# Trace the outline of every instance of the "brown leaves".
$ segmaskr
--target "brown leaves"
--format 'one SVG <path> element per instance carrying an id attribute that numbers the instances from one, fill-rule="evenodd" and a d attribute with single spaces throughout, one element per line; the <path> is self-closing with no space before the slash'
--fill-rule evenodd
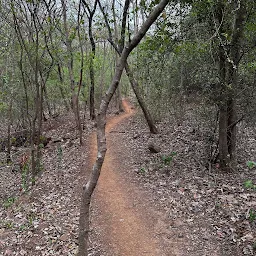
<path id="1" fill-rule="evenodd" d="M 176 122 L 167 122 L 166 120 L 158 125 L 161 134 L 155 135 L 149 135 L 147 130 L 140 118 L 122 129 L 131 131 L 131 135 L 126 134 L 128 143 L 127 151 L 131 152 L 135 170 L 143 167 L 146 171 L 144 175 L 139 174 L 136 178 L 138 183 L 146 189 L 154 198 L 154 202 L 163 212 L 169 215 L 170 220 L 179 219 L 184 223 L 178 230 L 187 237 L 189 241 L 187 247 L 190 253 L 185 255 L 225 255 L 222 253 L 227 251 L 226 255 L 253 255 L 252 247 L 256 240 L 255 222 L 250 222 L 250 209 L 256 209 L 256 190 L 246 189 L 243 184 L 246 179 L 256 180 L 256 173 L 252 170 L 248 170 L 245 165 L 248 159 L 254 159 L 249 155 L 256 150 L 251 144 L 246 144 L 246 140 L 239 141 L 239 162 L 245 164 L 239 166 L 238 171 L 228 174 L 219 172 L 217 168 L 209 170 L 207 160 L 208 143 L 206 139 L 208 134 L 207 125 L 195 123 L 188 114 L 185 122 L 180 126 L 172 125 Z M 161 153 L 149 154 L 146 146 L 149 140 L 161 145 Z M 161 162 L 161 156 L 170 154 L 170 152 L 178 152 L 168 167 Z M 138 134 L 139 130 L 141 135 L 132 140 L 132 134 Z M 252 137 L 254 133 L 246 132 L 247 139 Z M 158 186 L 164 182 L 167 186 Z M 191 130 L 197 130 L 191 134 Z M 168 168 L 168 176 L 166 171 Z"/>

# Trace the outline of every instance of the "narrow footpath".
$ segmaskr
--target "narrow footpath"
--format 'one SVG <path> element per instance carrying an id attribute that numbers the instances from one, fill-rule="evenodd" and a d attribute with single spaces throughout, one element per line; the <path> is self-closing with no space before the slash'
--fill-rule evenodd
<path id="1" fill-rule="evenodd" d="M 99 182 L 96 190 L 95 203 L 100 213 L 96 220 L 96 225 L 100 227 L 102 238 L 104 242 L 104 246 L 110 251 L 108 255 L 117 256 L 138 256 L 142 255 L 155 256 L 173 256 L 179 255 L 176 250 L 177 244 L 173 243 L 168 249 L 161 241 L 161 225 L 159 225 L 159 217 L 156 210 L 154 211 L 146 199 L 146 195 L 132 183 L 129 183 L 125 173 L 124 159 L 126 154 L 124 142 L 118 140 L 118 133 L 111 132 L 114 128 L 117 129 L 119 124 L 126 119 L 132 116 L 135 112 L 125 99 L 123 102 L 125 113 L 109 119 L 106 127 L 107 141 L 107 152 Z M 94 135 L 91 140 L 90 150 L 91 154 L 90 158 L 92 163 L 96 156 L 96 136 Z"/>

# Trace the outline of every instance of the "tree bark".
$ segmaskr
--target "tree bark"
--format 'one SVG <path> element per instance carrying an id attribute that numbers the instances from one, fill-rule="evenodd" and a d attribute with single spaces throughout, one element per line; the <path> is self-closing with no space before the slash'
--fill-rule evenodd
<path id="1" fill-rule="evenodd" d="M 241 46 L 243 38 L 244 29 L 246 17 L 246 1 L 241 1 L 239 8 L 236 12 L 235 23 L 234 22 L 233 34 L 231 42 L 231 49 L 230 51 L 231 61 L 228 62 L 228 72 L 227 77 L 228 83 L 231 88 L 231 92 L 229 93 L 228 102 L 227 100 L 228 106 L 228 145 L 228 149 L 230 157 L 231 167 L 235 169 L 236 163 L 236 144 L 237 124 L 236 126 L 237 117 L 236 104 L 234 94 L 234 90 L 236 90 L 238 85 L 238 72 L 239 62 L 241 58 Z"/>
<path id="2" fill-rule="evenodd" d="M 67 17 L 66 0 L 61 0 L 62 7 L 63 19 L 65 34 L 65 40 L 68 56 L 69 57 L 68 64 L 69 77 L 70 81 L 70 85 L 72 93 L 71 100 L 72 104 L 71 105 L 75 118 L 77 128 L 80 138 L 80 145 L 82 145 L 82 139 L 81 141 L 82 135 L 82 129 L 79 110 L 79 89 L 77 93 L 76 92 L 74 76 L 73 59 L 72 39 L 71 41 L 70 37 L 67 22 Z"/>
<path id="3" fill-rule="evenodd" d="M 101 71 L 100 84 L 99 100 L 100 103 L 102 98 L 104 86 L 105 77 L 106 69 L 105 71 L 106 59 L 106 55 L 107 51 L 106 46 L 106 41 L 104 41 L 103 46 L 103 63 Z"/>
<path id="4" fill-rule="evenodd" d="M 236 156 L 236 141 L 237 127 L 236 123 L 237 119 L 237 114 L 235 101 L 233 97 L 232 96 L 228 99 L 227 118 L 228 123 L 227 130 L 227 137 L 228 151 L 230 158 L 231 165 L 234 169 L 235 168 Z"/>
<path id="5" fill-rule="evenodd" d="M 95 49 L 95 43 L 92 34 L 92 20 L 89 20 L 89 34 L 92 50 L 92 56 L 90 56 L 90 64 L 89 69 L 91 85 L 90 88 L 90 116 L 91 120 L 94 120 L 95 118 L 95 97 L 94 99 L 95 91 L 95 77 L 94 67 Z"/>
<path id="6" fill-rule="evenodd" d="M 79 96 L 83 82 L 83 78 L 84 62 L 84 53 L 81 36 L 80 31 L 81 16 L 81 0 L 79 2 L 78 21 L 77 19 L 78 26 L 77 32 L 78 31 L 79 44 L 81 55 L 81 60 L 79 76 L 78 88 L 76 100 L 77 102 L 77 106 L 79 106 Z M 84 144 L 83 143 L 82 133 L 83 129 L 81 122 L 80 113 L 79 108 L 77 108 L 77 114 L 79 126 L 79 135 L 80 145 Z"/>
<path id="7" fill-rule="evenodd" d="M 227 135 L 227 108 L 226 104 L 222 104 L 219 109 L 220 114 L 219 119 L 219 153 L 220 163 L 220 167 L 222 170 L 226 170 L 228 168 L 229 162 L 228 152 Z"/>
<path id="8" fill-rule="evenodd" d="M 139 90 L 138 82 L 135 79 L 133 75 L 127 62 L 126 61 L 125 69 L 131 85 L 135 95 L 142 110 L 147 123 L 151 133 L 153 134 L 157 134 L 158 132 L 157 128 L 155 125 L 155 123 L 149 111 L 148 110 Z"/>
<path id="9" fill-rule="evenodd" d="M 230 43 L 230 50 L 228 51 L 224 43 L 226 39 L 224 38 L 225 30 L 223 23 L 224 17 L 224 7 L 222 1 L 219 1 L 218 6 L 217 15 L 220 26 L 219 30 L 220 38 L 219 59 L 219 69 L 221 94 L 219 106 L 220 106 L 219 135 L 219 152 L 220 168 L 224 170 L 233 170 L 236 166 L 236 150 L 237 118 L 235 98 L 235 92 L 238 86 L 237 75 L 239 63 L 241 55 L 240 54 L 246 16 L 246 1 L 240 1 L 238 7 L 235 11 L 235 19 L 232 31 L 232 35 Z"/>
<path id="10" fill-rule="evenodd" d="M 226 86 L 225 82 L 226 78 L 226 70 L 225 53 L 222 45 L 220 45 L 219 48 L 219 66 L 220 88 L 220 96 L 218 104 L 219 106 L 219 153 L 220 169 L 225 170 L 227 169 L 228 163 L 228 155 L 227 136 L 227 119 L 228 115 L 227 114 L 226 91 Z"/>
<path id="11" fill-rule="evenodd" d="M 60 82 L 59 87 L 60 91 L 65 107 L 68 112 L 69 110 L 69 105 L 66 99 L 64 91 L 62 86 L 64 85 L 64 80 L 63 78 L 60 64 L 58 63 L 57 65 L 59 78 Z"/>
<path id="12" fill-rule="evenodd" d="M 7 140 L 8 140 L 7 144 L 7 148 L 6 161 L 8 165 L 11 161 L 11 134 L 12 118 L 12 107 L 13 103 L 12 105 L 13 99 L 11 94 L 11 96 L 10 103 L 8 113 L 8 133 Z"/>
<path id="13" fill-rule="evenodd" d="M 106 115 L 107 109 L 111 99 L 117 88 L 124 68 L 125 68 L 126 61 L 131 51 L 137 46 L 148 30 L 153 23 L 161 13 L 164 9 L 167 4 L 168 4 L 169 0 L 161 0 L 159 4 L 155 8 L 148 18 L 142 26 L 138 33 L 134 36 L 130 43 L 123 49 L 119 62 L 116 68 L 115 74 L 112 82 L 104 98 L 102 99 L 99 111 L 97 115 L 97 143 L 98 149 L 97 158 L 92 170 L 92 172 L 86 184 L 83 188 L 81 208 L 80 210 L 79 231 L 79 249 L 78 256 L 88 256 L 88 249 L 89 215 L 89 210 L 91 198 L 93 192 L 97 184 L 107 149 L 106 142 L 105 128 L 106 124 Z"/>
<path id="14" fill-rule="evenodd" d="M 157 126 L 156 128 L 155 123 L 144 101 L 140 91 L 139 92 L 139 87 L 138 83 L 133 74 L 128 64 L 127 59 L 125 65 L 126 73 L 127 75 L 132 88 L 137 99 L 141 109 L 142 109 L 144 116 L 149 127 L 151 133 L 156 134 L 158 133 Z M 118 47 L 118 46 L 113 40 L 112 34 L 108 20 L 103 8 L 100 2 L 99 1 L 99 6 L 104 17 L 105 22 L 108 30 L 109 38 L 108 40 L 113 47 L 120 56 L 121 53 L 119 49 L 123 49 L 123 47 Z M 121 45 L 125 43 L 122 41 Z M 128 11 L 126 10 L 125 14 Z M 125 22 L 122 23 L 125 24 Z M 123 19 L 124 21 L 124 16 Z"/>
<path id="15" fill-rule="evenodd" d="M 45 84 L 43 87 L 44 96 L 44 100 L 46 104 L 48 111 L 49 116 L 52 117 L 52 113 L 50 103 L 49 102 L 47 90 Z"/>
<path id="16" fill-rule="evenodd" d="M 130 0 L 126 0 L 125 3 L 123 13 L 122 24 L 121 31 L 121 35 L 119 47 L 119 52 L 122 52 L 123 46 L 124 48 L 125 38 L 125 32 L 127 16 L 130 2 Z M 119 41 L 118 38 L 118 27 L 116 17 L 115 4 L 115 0 L 113 0 L 112 7 L 113 18 L 114 28 L 114 32 L 115 42 L 117 46 Z M 118 109 L 118 113 L 123 112 L 123 107 L 121 94 L 121 90 L 120 87 L 122 86 L 118 86 L 116 94 L 116 106 Z M 114 65 L 116 65 L 117 64 L 119 55 L 117 51 L 116 52 L 114 48 L 115 54 L 115 61 Z"/>
<path id="17" fill-rule="evenodd" d="M 91 47 L 91 54 L 89 62 L 89 71 L 91 84 L 90 89 L 90 119 L 93 120 L 95 119 L 95 79 L 94 62 L 96 51 L 96 47 L 95 42 L 92 31 L 93 18 L 95 13 L 98 1 L 99 0 L 95 0 L 94 5 L 92 11 L 89 6 L 85 0 L 82 0 L 82 1 L 89 13 L 88 18 L 89 22 L 89 26 L 88 28 L 89 32 L 89 36 Z"/>
<path id="18" fill-rule="evenodd" d="M 38 127 L 37 131 L 38 133 L 36 145 L 37 145 L 36 158 L 36 174 L 37 174 L 41 171 L 40 167 L 41 169 L 41 138 L 42 128 L 43 110 L 43 93 L 44 89 L 43 89 L 45 85 L 43 86 L 41 83 L 40 89 L 40 93 L 39 98 L 37 104 L 39 105 L 38 110 Z"/>

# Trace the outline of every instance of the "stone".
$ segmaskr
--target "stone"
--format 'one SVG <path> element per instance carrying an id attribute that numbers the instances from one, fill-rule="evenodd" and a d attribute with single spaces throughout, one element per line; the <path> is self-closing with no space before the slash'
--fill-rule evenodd
<path id="1" fill-rule="evenodd" d="M 161 151 L 160 147 L 153 143 L 151 143 L 148 145 L 148 149 L 149 149 L 151 153 L 159 153 Z"/>

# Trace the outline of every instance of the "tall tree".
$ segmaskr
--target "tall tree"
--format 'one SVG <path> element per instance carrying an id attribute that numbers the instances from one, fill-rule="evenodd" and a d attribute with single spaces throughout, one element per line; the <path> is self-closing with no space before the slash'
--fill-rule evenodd
<path id="1" fill-rule="evenodd" d="M 218 17 L 219 31 L 216 31 L 220 42 L 219 51 L 219 71 L 221 94 L 219 102 L 219 110 L 220 114 L 219 123 L 219 157 L 221 170 L 229 170 L 235 168 L 236 156 L 235 158 L 236 144 L 236 129 L 237 119 L 235 97 L 235 92 L 237 89 L 238 84 L 237 77 L 239 65 L 241 58 L 241 46 L 243 39 L 243 35 L 246 18 L 246 1 L 238 1 L 231 12 L 234 13 L 233 21 L 226 20 L 225 5 L 224 1 L 218 1 L 216 11 L 216 16 Z M 228 35 L 230 35 L 230 39 L 227 39 Z"/>
<path id="2" fill-rule="evenodd" d="M 84 0 L 82 1 L 87 11 L 87 15 L 89 23 L 88 26 L 89 37 L 91 46 L 91 54 L 89 62 L 90 62 L 89 67 L 90 79 L 91 83 L 90 90 L 90 116 L 91 120 L 94 120 L 95 118 L 95 77 L 94 62 L 96 50 L 96 47 L 92 29 L 93 23 L 93 19 L 96 9 L 98 1 L 99 0 L 95 0 L 94 3 L 93 8 L 90 8 L 89 4 Z"/>
<path id="3" fill-rule="evenodd" d="M 105 132 L 106 120 L 106 114 L 110 101 L 114 94 L 118 86 L 124 69 L 126 64 L 127 59 L 132 50 L 137 46 L 146 33 L 150 27 L 162 12 L 170 0 L 161 0 L 159 4 L 155 8 L 149 16 L 138 32 L 127 45 L 123 49 L 118 64 L 117 63 L 115 74 L 112 82 L 104 98 L 102 99 L 99 111 L 97 115 L 97 138 L 98 152 L 96 161 L 94 165 L 90 176 L 87 182 L 83 188 L 80 213 L 79 226 L 79 249 L 78 256 L 84 256 L 88 255 L 88 240 L 90 208 L 91 197 L 94 190 L 97 184 L 101 171 L 102 166 L 104 161 L 107 149 L 106 144 L 106 136 Z"/>
<path id="4" fill-rule="evenodd" d="M 72 94 L 71 100 L 72 104 L 71 104 L 74 114 L 76 122 L 76 124 L 79 134 L 80 142 L 81 146 L 83 142 L 82 139 L 82 128 L 80 116 L 79 104 L 79 100 L 80 88 L 82 87 L 75 88 L 77 87 L 75 82 L 74 69 L 74 60 L 72 44 L 72 40 L 73 40 L 76 33 L 76 29 L 71 30 L 71 34 L 69 31 L 67 15 L 67 5 L 66 0 L 61 0 L 64 29 L 65 37 L 65 43 L 67 51 L 68 61 L 68 69 L 70 82 L 70 86 Z M 80 25 L 79 23 L 78 26 Z"/>
<path id="5" fill-rule="evenodd" d="M 129 65 L 127 60 L 126 59 L 125 69 L 130 83 L 135 95 L 142 110 L 148 125 L 151 133 L 155 134 L 158 133 L 157 127 L 156 127 L 153 119 L 144 101 L 141 93 L 139 87 L 139 85 Z M 120 56 L 125 44 L 126 18 L 127 20 L 129 1 L 126 1 L 126 4 L 124 8 L 122 23 L 120 40 L 117 40 L 121 42 L 118 46 L 118 44 L 114 42 L 108 18 L 100 2 L 99 4 L 100 8 L 104 17 L 105 23 L 107 27 L 108 31 L 108 36 L 109 34 L 108 40 L 113 47 Z M 117 35 L 114 36 L 117 38 Z"/>
<path id="6" fill-rule="evenodd" d="M 43 13 L 44 5 L 39 3 L 31 3 L 19 2 L 12 0 L 11 4 L 13 19 L 16 34 L 21 48 L 24 52 L 30 68 L 25 70 L 22 59 L 20 64 L 20 66 L 25 89 L 28 85 L 25 78 L 28 77 L 35 90 L 35 95 L 32 95 L 34 101 L 33 108 L 35 109 L 30 122 L 31 126 L 31 145 L 32 185 L 34 185 L 36 174 L 40 171 L 41 155 L 41 149 L 40 140 L 42 129 L 43 98 L 43 93 L 46 79 L 47 79 L 52 66 L 52 61 L 48 68 L 44 67 L 41 62 L 45 57 L 48 58 L 47 47 L 48 33 L 52 33 L 50 30 L 46 31 L 44 25 L 40 22 L 44 22 L 46 14 Z M 43 68 L 47 68 L 47 72 L 43 72 Z M 44 47 L 41 47 L 43 43 Z M 45 34 L 45 36 L 41 35 Z"/>

